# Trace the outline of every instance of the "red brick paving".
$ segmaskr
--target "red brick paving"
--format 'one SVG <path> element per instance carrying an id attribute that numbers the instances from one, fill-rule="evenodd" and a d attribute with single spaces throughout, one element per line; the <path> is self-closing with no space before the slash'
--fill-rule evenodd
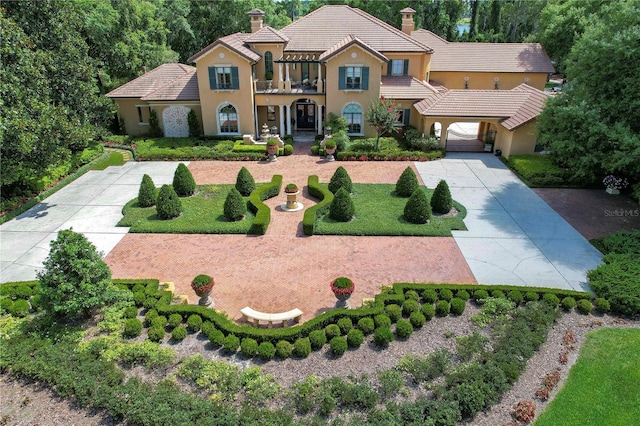
<path id="1" fill-rule="evenodd" d="M 350 302 L 354 306 L 360 306 L 363 299 L 372 297 L 380 291 L 381 286 L 399 282 L 427 282 L 476 283 L 475 279 L 453 238 L 393 237 L 303 236 L 301 223 L 304 211 L 286 212 L 279 206 L 287 200 L 283 193 L 267 201 L 272 210 L 272 221 L 265 236 L 218 235 L 128 234 L 106 257 L 114 278 L 154 278 L 175 283 L 177 293 L 188 295 L 190 303 L 197 303 L 197 297 L 190 288 L 190 282 L 197 274 L 213 275 L 216 283 L 212 294 L 216 309 L 224 311 L 232 318 L 239 319 L 239 309 L 246 306 L 265 312 L 280 312 L 299 307 L 304 313 L 303 322 L 334 306 L 336 300 L 329 288 L 330 281 L 339 276 L 347 276 L 356 282 L 356 290 Z M 306 208 L 318 202 L 306 192 L 307 175 L 317 174 L 322 182 L 327 182 L 339 165 L 345 167 L 354 182 L 395 183 L 404 169 L 413 164 L 406 162 L 326 162 L 318 157 L 305 155 L 309 145 L 301 147 L 304 153 L 287 157 L 279 157 L 277 162 L 222 162 L 212 161 L 192 162 L 189 167 L 198 184 L 221 183 L 234 183 L 239 169 L 245 165 L 257 182 L 270 181 L 273 174 L 283 174 L 283 184 L 294 183 L 304 188 L 300 200 Z"/>

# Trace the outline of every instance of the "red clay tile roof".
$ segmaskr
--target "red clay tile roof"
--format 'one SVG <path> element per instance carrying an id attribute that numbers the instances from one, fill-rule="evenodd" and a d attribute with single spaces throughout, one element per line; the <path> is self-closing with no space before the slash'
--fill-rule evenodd
<path id="1" fill-rule="evenodd" d="M 434 51 L 431 57 L 430 71 L 439 71 L 482 72 L 520 72 L 553 73 L 555 70 L 547 54 L 538 43 L 486 43 L 448 42 L 427 30 L 422 29 L 412 32 L 412 37 L 431 47 Z"/>
<path id="2" fill-rule="evenodd" d="M 285 43 L 289 41 L 289 39 L 286 34 L 285 34 L 280 31 L 269 26 L 265 26 L 256 32 L 249 35 L 245 40 L 246 43 Z"/>
<path id="3" fill-rule="evenodd" d="M 219 44 L 223 45 L 243 57 L 253 62 L 257 62 L 261 57 L 259 54 L 248 48 L 245 44 L 245 40 L 253 34 L 235 33 L 216 40 L 188 59 L 187 62 L 195 62 L 203 56 L 210 52 L 213 48 Z"/>
<path id="4" fill-rule="evenodd" d="M 308 52 L 322 52 L 329 49 L 351 34 L 355 35 L 373 49 L 381 53 L 392 52 L 432 52 L 429 47 L 392 26 L 358 9 L 342 5 L 326 5 L 310 13 L 293 23 L 280 30 L 287 35 L 291 40 L 286 47 L 286 51 Z"/>
<path id="5" fill-rule="evenodd" d="M 380 90 L 380 95 L 387 98 L 398 99 L 423 99 L 438 92 L 438 90 L 427 83 L 419 80 L 411 76 L 382 76 Z"/>
<path id="6" fill-rule="evenodd" d="M 174 83 L 176 79 L 190 75 L 195 75 L 196 68 L 188 65 L 173 63 L 160 65 L 160 66 L 121 86 L 104 95 L 111 98 L 141 98 L 167 85 Z"/>
<path id="7" fill-rule="evenodd" d="M 200 99 L 199 94 L 199 88 L 195 68 L 191 72 L 174 80 L 173 82 L 168 84 L 141 98 L 144 101 L 197 101 Z"/>
<path id="8" fill-rule="evenodd" d="M 500 123 L 509 130 L 513 130 L 529 122 L 539 115 L 547 98 L 545 93 L 522 83 L 521 85 L 511 90 L 470 90 L 460 89 L 432 94 L 421 101 L 414 104 L 419 113 L 424 116 L 435 117 L 473 117 L 502 118 Z"/>
<path id="9" fill-rule="evenodd" d="M 382 61 L 387 63 L 388 59 L 384 55 L 377 51 L 373 49 L 353 34 L 349 34 L 349 35 L 324 52 L 319 56 L 319 61 L 325 61 L 354 44 L 358 45 Z"/>

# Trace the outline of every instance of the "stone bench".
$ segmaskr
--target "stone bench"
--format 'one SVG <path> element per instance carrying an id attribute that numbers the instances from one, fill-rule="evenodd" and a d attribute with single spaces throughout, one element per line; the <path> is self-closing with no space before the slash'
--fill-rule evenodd
<path id="1" fill-rule="evenodd" d="M 289 320 L 293 319 L 295 322 L 299 322 L 303 313 L 300 309 L 296 308 L 286 312 L 276 313 L 265 313 L 257 311 L 247 306 L 240 310 L 244 321 L 248 322 L 252 322 L 254 326 L 258 327 L 260 321 L 264 321 L 268 322 L 268 327 L 271 328 L 274 322 L 280 322 L 283 327 L 287 326 Z"/>

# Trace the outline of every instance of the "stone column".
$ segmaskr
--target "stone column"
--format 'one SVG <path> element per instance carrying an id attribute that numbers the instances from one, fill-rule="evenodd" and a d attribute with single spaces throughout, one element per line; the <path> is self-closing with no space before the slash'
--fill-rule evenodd
<path id="1" fill-rule="evenodd" d="M 280 127 L 280 137 L 284 137 L 285 133 L 285 114 L 284 105 L 279 105 L 279 109 Z"/>
<path id="2" fill-rule="evenodd" d="M 318 135 L 322 135 L 323 134 L 322 125 L 322 110 L 323 106 L 319 104 L 317 104 L 317 112 L 316 110 L 317 118 L 317 133 Z"/>
<path id="3" fill-rule="evenodd" d="M 286 134 L 290 135 L 292 134 L 291 123 L 291 111 L 290 104 L 287 104 L 286 107 L 286 124 L 287 130 Z"/>

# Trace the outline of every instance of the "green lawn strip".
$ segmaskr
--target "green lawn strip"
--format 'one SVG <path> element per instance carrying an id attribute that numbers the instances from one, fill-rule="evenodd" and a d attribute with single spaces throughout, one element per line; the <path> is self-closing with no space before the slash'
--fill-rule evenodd
<path id="1" fill-rule="evenodd" d="M 499 157 L 509 168 L 517 174 L 526 185 L 533 188 L 538 187 L 577 188 L 589 187 L 588 183 L 577 181 L 571 177 L 570 171 L 562 168 L 554 164 L 550 155 L 531 154 L 533 155 L 511 155 L 508 160 L 503 157 Z"/>
<path id="2" fill-rule="evenodd" d="M 109 157 L 97 163 L 91 170 L 103 170 L 111 166 L 120 166 L 125 163 L 123 154 L 119 152 L 112 151 L 108 151 Z"/>
<path id="3" fill-rule="evenodd" d="M 170 220 L 162 220 L 157 217 L 155 207 L 141 208 L 137 206 L 137 198 L 127 203 L 123 209 L 124 216 L 117 226 L 129 226 L 132 233 L 184 233 L 217 234 L 223 233 L 230 234 L 247 234 L 255 216 L 249 209 L 244 219 L 236 222 L 232 222 L 226 219 L 223 214 L 224 203 L 229 191 L 234 185 L 230 184 L 223 185 L 204 185 L 198 186 L 194 195 L 190 197 L 181 198 L 183 213 L 180 217 Z"/>
<path id="4" fill-rule="evenodd" d="M 580 353 L 577 363 L 572 367 L 566 384 L 536 422 L 535 426 L 575 425 L 584 426 L 594 425 L 621 426 L 636 424 L 640 415 L 640 350 L 640 329 L 603 329 L 589 333 Z"/>
<path id="5" fill-rule="evenodd" d="M 461 204 L 454 202 L 455 207 L 460 211 L 456 217 L 441 217 L 434 214 L 429 224 L 420 225 L 409 223 L 403 217 L 404 207 L 408 199 L 395 196 L 395 184 L 353 184 L 352 196 L 355 206 L 355 218 L 349 222 L 337 222 L 329 218 L 328 214 L 317 219 L 315 234 L 338 235 L 388 236 L 392 235 L 403 236 L 451 236 L 451 230 L 467 230 L 463 220 L 466 215 L 466 210 Z M 434 190 L 422 187 L 429 200 Z"/>

